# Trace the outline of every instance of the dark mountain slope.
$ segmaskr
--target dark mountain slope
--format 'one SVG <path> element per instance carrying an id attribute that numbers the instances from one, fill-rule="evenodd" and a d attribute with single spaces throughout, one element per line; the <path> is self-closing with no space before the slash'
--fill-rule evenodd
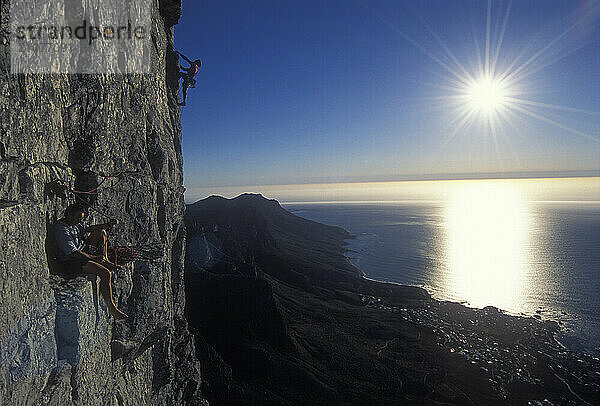
<path id="1" fill-rule="evenodd" d="M 187 206 L 185 220 L 188 234 L 186 257 L 186 291 L 188 320 L 196 332 L 196 346 L 203 370 L 203 391 L 213 404 L 455 404 L 525 404 L 532 399 L 578 399 L 564 393 L 564 384 L 552 372 L 568 364 L 557 355 L 559 348 L 551 337 L 557 325 L 532 319 L 507 316 L 493 308 L 469 309 L 457 304 L 435 301 L 421 288 L 368 281 L 344 256 L 344 240 L 351 237 L 346 231 L 300 218 L 284 210 L 277 202 L 258 195 L 242 195 L 232 200 L 214 196 Z M 593 389 L 579 386 L 576 390 L 595 398 Z M 565 375 L 560 379 L 569 379 L 573 388 L 578 381 Z"/>

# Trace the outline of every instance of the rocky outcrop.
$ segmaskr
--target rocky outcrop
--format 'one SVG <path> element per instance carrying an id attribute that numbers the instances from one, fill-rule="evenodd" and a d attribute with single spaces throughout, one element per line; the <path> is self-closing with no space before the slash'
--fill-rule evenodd
<path id="1" fill-rule="evenodd" d="M 351 334 L 337 325 L 355 317 L 354 310 L 363 308 L 361 294 L 379 294 L 397 298 L 405 303 L 421 302 L 429 298 L 421 288 L 393 286 L 368 281 L 344 256 L 344 239 L 352 237 L 345 230 L 303 219 L 286 211 L 274 200 L 268 200 L 259 195 L 245 194 L 232 200 L 214 196 L 187 206 L 185 218 L 188 234 L 186 254 L 186 288 L 190 295 L 187 304 L 189 324 L 202 334 L 196 335 L 197 351 L 205 378 L 203 392 L 213 404 L 373 404 L 373 395 L 361 395 L 358 383 L 373 371 L 382 372 L 374 361 L 359 374 L 343 371 L 326 362 L 332 359 L 339 359 L 350 364 L 367 363 L 368 351 L 348 344 Z M 333 310 L 328 308 L 330 302 L 336 303 Z"/>
<path id="2" fill-rule="evenodd" d="M 0 80 L 0 283 L 3 298 L 0 303 L 0 405 L 67 404 L 103 405 L 178 404 L 201 404 L 199 366 L 194 357 L 194 345 L 184 314 L 183 258 L 185 242 L 180 112 L 176 104 L 178 61 L 171 47 L 174 26 L 181 13 L 181 1 L 163 0 L 151 2 L 150 74 L 128 75 L 106 74 L 82 75 L 10 74 L 9 0 L 1 0 Z M 116 273 L 114 300 L 130 317 L 127 321 L 116 323 L 107 314 L 104 302 L 98 296 L 95 278 L 67 282 L 50 275 L 46 249 L 46 237 L 50 226 L 75 199 L 71 193 L 63 195 L 51 187 L 54 181 L 64 182 L 74 189 L 87 190 L 99 187 L 96 194 L 81 196 L 91 208 L 88 223 L 103 222 L 110 216 L 121 221 L 112 232 L 112 242 L 121 245 L 161 244 L 163 257 L 153 261 L 136 261 Z M 72 6 L 90 10 L 98 6 L 83 0 L 68 3 Z M 107 176 L 123 170 L 124 174 L 101 183 Z"/>

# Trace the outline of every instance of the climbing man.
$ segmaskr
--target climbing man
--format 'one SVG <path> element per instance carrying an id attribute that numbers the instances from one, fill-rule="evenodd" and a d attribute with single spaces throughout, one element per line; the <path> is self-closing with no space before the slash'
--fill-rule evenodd
<path id="1" fill-rule="evenodd" d="M 107 230 L 119 223 L 115 219 L 107 223 L 84 227 L 82 223 L 85 216 L 85 210 L 82 205 L 72 204 L 67 207 L 64 218 L 59 220 L 55 225 L 54 233 L 57 249 L 57 260 L 61 267 L 63 276 L 72 277 L 84 274 L 92 274 L 100 277 L 100 290 L 110 314 L 117 320 L 126 319 L 128 316 L 117 308 L 113 301 L 111 284 L 112 272 L 117 269 L 117 265 L 109 261 L 107 253 L 108 246 L 107 241 Z M 89 235 L 84 239 L 85 234 Z"/>
<path id="2" fill-rule="evenodd" d="M 188 68 L 184 68 L 184 70 L 180 72 L 180 78 L 183 78 L 182 87 L 182 93 L 183 99 L 181 103 L 177 103 L 181 106 L 186 106 L 187 90 L 188 87 L 195 88 L 196 83 L 195 76 L 202 63 L 200 59 L 197 59 L 193 62 L 184 55 L 177 51 L 174 51 L 179 55 L 186 61 L 191 65 Z"/>

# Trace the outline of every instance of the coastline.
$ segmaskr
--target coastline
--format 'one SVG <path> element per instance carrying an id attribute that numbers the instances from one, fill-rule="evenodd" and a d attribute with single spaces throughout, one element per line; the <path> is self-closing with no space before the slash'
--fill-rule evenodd
<path id="1" fill-rule="evenodd" d="M 384 402 L 408 403 L 426 399 L 453 404 L 525 404 L 549 399 L 554 404 L 585 401 L 591 404 L 600 402 L 600 359 L 565 349 L 554 337 L 559 327 L 556 322 L 508 314 L 494 307 L 472 308 L 456 302 L 437 300 L 423 287 L 371 279 L 346 256 L 352 235 L 342 228 L 304 219 L 282 209 L 276 202 L 257 195 L 243 195 L 235 199 L 211 198 L 189 206 L 186 211 L 188 238 L 186 253 L 186 282 L 190 300 L 187 304 L 192 326 L 204 333 L 196 344 L 206 349 L 201 359 L 212 359 L 216 352 L 231 369 L 242 393 L 258 393 L 259 400 L 264 401 L 263 392 L 297 403 L 309 396 L 316 403 L 374 404 Z M 209 385 L 231 388 L 231 381 L 215 372 Z M 224 241 L 217 250 L 210 241 Z M 220 251 L 226 261 L 214 262 Z"/>
<path id="2" fill-rule="evenodd" d="M 544 317 L 539 314 L 514 313 L 492 306 L 479 307 L 469 306 L 467 301 L 458 302 L 437 297 L 426 286 L 405 284 L 391 281 L 381 281 L 370 277 L 345 255 L 349 251 L 344 244 L 343 254 L 353 267 L 360 269 L 362 278 L 368 281 L 386 285 L 395 285 L 401 287 L 414 287 L 424 289 L 427 293 L 431 301 L 441 308 L 448 306 L 453 309 L 462 308 L 468 312 L 485 313 L 486 317 L 509 318 L 522 321 L 529 324 L 529 328 L 538 330 L 537 337 L 539 347 L 534 349 L 539 353 L 544 353 L 551 358 L 556 356 L 556 360 L 559 364 L 566 359 L 559 360 L 560 356 L 575 357 L 579 363 L 586 363 L 582 358 L 587 358 L 588 363 L 598 365 L 598 357 L 592 352 L 583 351 L 569 346 L 560 340 L 559 334 L 564 333 L 566 329 L 557 321 L 548 317 Z M 447 337 L 453 334 L 446 331 L 442 327 L 443 323 L 440 319 L 434 322 L 422 320 L 422 313 L 416 317 L 407 309 L 398 309 L 388 305 L 380 298 L 370 297 L 366 300 L 363 296 L 364 303 L 370 307 L 374 307 L 384 311 L 400 312 L 404 319 L 419 325 L 436 328 Z M 479 366 L 484 372 L 488 372 L 487 364 L 497 363 L 499 359 L 492 356 L 490 360 L 482 362 L 476 357 L 472 357 L 463 349 L 457 351 L 454 347 L 459 340 L 455 340 L 445 344 L 451 346 L 450 352 L 459 354 L 474 365 L 482 364 L 486 366 Z M 503 397 L 507 397 L 507 392 L 498 373 L 492 373 L 492 383 L 494 387 Z M 567 381 L 556 374 L 554 374 L 566 387 L 569 392 L 583 403 L 590 404 L 575 391 L 571 387 Z M 545 343 L 543 341 L 544 333 L 547 333 L 546 340 L 550 339 L 552 341 Z M 523 370 L 514 364 L 513 369 Z M 550 346 L 542 350 L 545 344 L 550 344 Z M 557 354 L 552 354 L 553 350 Z"/>
<path id="3" fill-rule="evenodd" d="M 284 207 L 300 215 L 329 224 L 349 228 L 354 235 L 344 241 L 344 256 L 365 278 L 387 283 L 397 283 L 404 286 L 418 287 L 425 290 L 435 300 L 456 302 L 471 308 L 482 308 L 487 300 L 471 302 L 462 289 L 451 288 L 451 292 L 441 278 L 449 278 L 447 267 L 444 263 L 444 250 L 431 245 L 436 243 L 430 239 L 427 245 L 436 249 L 435 254 L 415 254 L 411 250 L 418 245 L 414 243 L 400 243 L 397 248 L 390 238 L 400 238 L 402 235 L 392 229 L 368 225 L 368 214 L 362 214 L 364 209 L 344 208 L 337 214 L 330 214 L 331 209 L 316 205 L 291 204 Z M 489 300 L 489 304 L 500 309 L 506 314 L 518 317 L 532 317 L 545 321 L 555 321 L 560 328 L 555 337 L 563 345 L 571 350 L 581 351 L 594 356 L 600 356 L 600 339 L 596 329 L 599 324 L 598 318 L 584 309 L 579 310 L 576 303 L 587 296 L 577 293 L 584 291 L 580 289 L 564 303 L 557 288 L 547 291 L 549 280 L 543 279 L 545 284 L 539 285 L 531 297 L 520 294 L 515 296 L 521 300 L 504 308 L 501 301 Z M 527 278 L 538 277 L 546 278 L 557 273 L 568 272 L 566 256 L 548 256 L 544 261 L 544 268 L 558 263 L 562 270 L 546 271 L 534 264 L 539 262 L 526 263 L 530 270 Z M 386 211 L 381 211 L 382 217 L 374 217 L 374 221 L 410 221 L 402 218 L 414 215 L 407 208 L 396 217 L 390 217 Z M 427 214 L 417 214 L 424 228 L 419 227 L 419 236 L 408 229 L 408 238 L 419 238 L 424 231 L 431 235 Z M 551 219 L 550 215 L 557 215 L 553 209 L 548 212 L 544 210 L 537 213 L 541 220 Z M 404 270 L 404 257 L 397 255 L 398 249 L 410 257 Z M 551 244 L 568 244 L 570 240 L 549 240 Z M 578 272 L 590 278 L 590 272 L 582 270 Z M 565 279 L 565 286 L 578 286 Z M 386 260 L 388 252 L 392 255 L 392 261 Z M 364 210 L 372 210 L 370 203 Z M 569 238 L 579 238 L 577 233 Z M 396 277 L 395 269 L 401 269 Z M 593 306 L 597 306 L 597 300 L 593 300 Z M 538 235 L 537 239 L 546 237 Z M 579 210 L 575 207 L 568 210 Z M 573 257 L 570 261 L 581 257 Z M 373 212 L 378 215 L 378 210 Z M 427 258 L 433 258 L 430 262 Z"/>
<path id="4" fill-rule="evenodd" d="M 514 312 L 491 305 L 482 307 L 473 306 L 466 300 L 454 300 L 443 295 L 431 287 L 424 284 L 407 284 L 398 282 L 381 280 L 371 277 L 346 255 L 349 252 L 358 253 L 358 251 L 345 248 L 348 246 L 345 239 L 342 253 L 352 267 L 356 268 L 360 273 L 362 278 L 368 281 L 382 284 L 395 285 L 402 287 L 410 287 L 423 289 L 431 299 L 441 303 L 451 303 L 475 310 L 481 310 L 487 307 L 496 309 L 503 314 L 507 316 L 528 319 L 532 318 L 544 322 L 556 323 L 558 327 L 552 336 L 558 346 L 567 351 L 583 352 L 589 356 L 596 357 L 600 355 L 600 348 L 595 348 L 592 346 L 586 346 L 580 343 L 573 343 L 573 338 L 561 338 L 560 334 L 568 335 L 570 330 L 559 320 L 549 315 L 545 315 L 544 312 Z M 356 239 L 356 236 L 343 229 L 351 235 L 347 240 Z M 582 342 L 582 338 L 575 334 L 575 338 Z M 565 341 L 571 341 L 571 344 Z"/>
<path id="5" fill-rule="evenodd" d="M 392 281 L 381 280 L 371 277 L 346 254 L 351 252 L 360 255 L 359 251 L 349 248 L 349 241 L 357 241 L 357 236 L 353 234 L 340 225 L 333 225 L 345 231 L 347 236 L 341 244 L 340 252 L 351 267 L 357 270 L 363 280 L 383 286 L 396 286 L 400 288 L 417 288 L 426 292 L 428 299 L 439 307 L 462 308 L 468 311 L 479 313 L 483 312 L 492 317 L 507 318 L 521 321 L 528 324 L 530 329 L 536 329 L 540 332 L 539 337 L 546 337 L 546 343 L 540 342 L 541 345 L 548 344 L 556 346 L 552 350 L 563 355 L 567 353 L 581 361 L 580 356 L 587 357 L 589 362 L 598 364 L 600 348 L 595 348 L 581 344 L 582 340 L 580 336 L 575 336 L 579 343 L 573 343 L 573 338 L 567 337 L 568 331 L 566 326 L 560 321 L 539 310 L 531 313 L 523 312 L 514 312 L 491 305 L 481 307 L 473 306 L 466 300 L 453 300 L 444 296 L 425 284 L 409 284 Z M 363 296 L 363 304 L 387 311 L 397 311 L 393 306 L 388 306 L 382 298 L 371 297 L 366 300 Z M 583 401 L 571 388 L 566 382 L 561 379 L 571 393 Z M 428 326 L 441 325 L 441 321 Z M 419 323 L 418 319 L 413 318 L 411 321 Z M 467 357 L 468 361 L 474 362 Z M 501 387 L 496 387 L 501 391 Z M 562 333 L 565 337 L 561 338 Z M 404 317 L 408 320 L 411 318 Z"/>

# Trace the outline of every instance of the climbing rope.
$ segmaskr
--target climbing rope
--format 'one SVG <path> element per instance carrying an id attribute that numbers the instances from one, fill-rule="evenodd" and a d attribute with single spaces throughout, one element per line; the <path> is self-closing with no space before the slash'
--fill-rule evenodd
<path id="1" fill-rule="evenodd" d="M 111 246 L 110 250 L 114 257 L 114 262 L 116 265 L 128 263 L 137 260 L 157 260 L 162 258 L 163 254 L 163 249 L 162 245 L 155 243 L 157 244 L 149 244 L 145 246 Z"/>
<path id="2" fill-rule="evenodd" d="M 122 170 L 117 172 L 113 174 L 107 176 L 94 188 L 87 191 L 81 191 L 70 188 L 65 182 L 65 187 L 67 187 L 69 191 L 70 191 L 75 194 L 98 194 L 97 190 L 98 190 L 103 183 L 107 180 L 113 178 L 118 178 L 121 174 L 125 173 L 125 169 Z"/>
<path id="3" fill-rule="evenodd" d="M 123 169 L 107 176 L 103 175 L 98 176 L 104 176 L 104 178 L 100 183 L 90 190 L 78 190 L 71 187 L 68 182 L 60 179 L 50 182 L 49 186 L 57 194 L 63 191 L 70 192 L 74 197 L 78 201 L 91 210 L 107 218 L 113 218 L 103 211 L 95 207 L 83 198 L 82 195 L 98 195 L 100 187 L 109 179 L 117 179 L 117 182 L 111 185 L 110 187 L 114 187 L 122 179 L 122 175 L 128 173 L 138 173 L 136 172 Z"/>

